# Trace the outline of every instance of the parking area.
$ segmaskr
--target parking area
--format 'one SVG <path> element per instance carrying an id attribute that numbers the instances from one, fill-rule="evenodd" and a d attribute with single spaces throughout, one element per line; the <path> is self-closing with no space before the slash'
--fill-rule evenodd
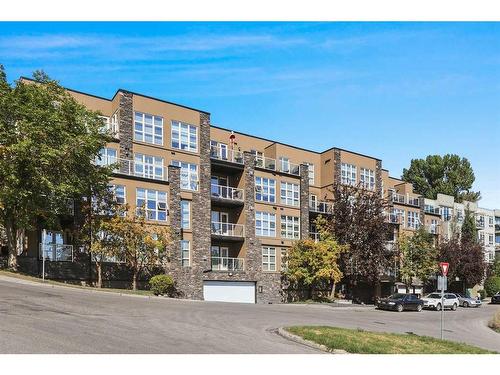
<path id="1" fill-rule="evenodd" d="M 435 311 L 411 311 L 397 312 L 378 310 L 371 306 L 332 307 L 328 305 L 284 304 L 268 305 L 191 301 L 142 297 L 90 291 L 23 282 L 0 276 L 0 314 L 2 321 L 0 328 L 0 353 L 258 353 L 319 353 L 313 349 L 291 342 L 276 334 L 277 327 L 297 325 L 323 325 L 398 333 L 411 332 L 415 334 L 440 337 L 440 313 Z M 486 323 L 500 307 L 500 305 L 485 305 L 477 309 L 465 308 L 445 312 L 445 338 L 500 352 L 500 335 L 487 327 Z"/>

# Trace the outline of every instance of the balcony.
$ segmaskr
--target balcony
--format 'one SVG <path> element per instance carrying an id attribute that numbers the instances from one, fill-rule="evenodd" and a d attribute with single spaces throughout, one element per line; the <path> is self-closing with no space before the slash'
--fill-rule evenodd
<path id="1" fill-rule="evenodd" d="M 282 162 L 277 163 L 275 159 L 273 159 L 261 156 L 256 156 L 255 161 L 255 166 L 257 167 L 288 174 L 298 176 L 300 176 L 300 165 L 288 162 Z"/>
<path id="2" fill-rule="evenodd" d="M 161 165 L 148 164 L 135 162 L 134 160 L 124 159 L 113 157 L 104 157 L 103 159 L 95 161 L 97 165 L 106 166 L 114 165 L 116 167 L 113 171 L 113 173 L 117 174 L 137 177 L 154 180 L 164 181 L 168 181 L 168 168 Z"/>
<path id="3" fill-rule="evenodd" d="M 244 271 L 244 258 L 216 257 L 211 257 L 211 271 L 224 271 L 228 272 L 237 271 Z"/>
<path id="4" fill-rule="evenodd" d="M 485 227 L 485 221 L 480 219 L 476 219 L 476 228 L 479 229 L 484 229 Z"/>
<path id="5" fill-rule="evenodd" d="M 44 257 L 46 261 L 65 262 L 73 262 L 73 245 L 61 244 L 45 244 L 39 243 L 39 259 L 43 261 Z"/>
<path id="6" fill-rule="evenodd" d="M 236 204 L 239 205 L 244 204 L 244 191 L 241 189 L 213 184 L 211 186 L 211 196 L 212 200 L 222 203 Z"/>
<path id="7" fill-rule="evenodd" d="M 317 213 L 331 214 L 332 212 L 333 205 L 332 203 L 324 202 L 319 201 L 319 202 L 310 201 L 309 203 L 309 207 L 310 211 Z"/>
<path id="8" fill-rule="evenodd" d="M 409 197 L 408 196 L 407 204 L 412 206 L 419 207 L 420 207 L 420 200 L 419 198 Z"/>
<path id="9" fill-rule="evenodd" d="M 401 225 L 403 222 L 402 216 L 398 214 L 388 214 L 390 215 L 386 215 L 386 222 L 392 224 Z"/>
<path id="10" fill-rule="evenodd" d="M 406 202 L 406 197 L 404 195 L 396 193 L 392 193 L 391 198 L 392 202 L 401 204 L 405 204 Z"/>
<path id="11" fill-rule="evenodd" d="M 426 205 L 424 209 L 425 213 L 436 215 L 440 215 L 440 211 L 439 207 L 429 206 L 431 205 Z"/>
<path id="12" fill-rule="evenodd" d="M 244 164 L 243 152 L 235 150 L 229 149 L 225 146 L 220 145 L 210 145 L 210 155 L 211 159 L 213 159 L 231 163 Z"/>
<path id="13" fill-rule="evenodd" d="M 240 241 L 244 239 L 245 235 L 244 225 L 221 222 L 211 222 L 211 234 L 213 238 L 228 240 Z"/>

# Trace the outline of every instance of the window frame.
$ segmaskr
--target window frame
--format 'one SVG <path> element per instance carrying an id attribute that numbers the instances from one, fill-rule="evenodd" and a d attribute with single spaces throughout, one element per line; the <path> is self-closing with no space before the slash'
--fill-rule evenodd
<path id="1" fill-rule="evenodd" d="M 191 257 L 191 242 L 192 241 L 183 239 L 184 240 L 180 240 L 180 248 L 181 252 L 180 256 L 181 260 L 181 267 L 190 267 L 191 265 L 191 261 L 190 263 Z M 187 245 L 187 249 L 183 248 L 186 243 Z M 184 256 L 187 251 L 187 257 Z"/>
<path id="2" fill-rule="evenodd" d="M 134 122 L 133 133 L 133 140 L 136 141 L 145 143 L 150 144 L 164 146 L 164 119 L 160 116 L 138 111 L 134 111 L 133 124 Z M 146 117 L 151 116 L 151 124 L 146 123 Z M 142 116 L 142 120 L 137 120 L 137 115 Z M 156 120 L 160 120 L 161 125 L 156 124 Z M 151 126 L 151 131 L 146 131 L 146 128 Z M 151 136 L 151 141 L 147 141 L 147 136 Z M 160 134 L 156 134 L 156 130 L 160 130 Z M 143 130 L 138 130 L 138 124 Z M 157 142 L 157 138 L 159 138 L 160 142 Z"/>
<path id="3" fill-rule="evenodd" d="M 341 183 L 345 185 L 349 185 L 354 186 L 357 184 L 357 166 L 353 164 L 347 163 L 341 163 Z"/>
<path id="4" fill-rule="evenodd" d="M 194 191 L 198 191 L 199 183 L 198 164 L 192 163 L 176 160 L 172 160 L 170 165 L 176 166 L 180 168 L 180 186 L 181 190 Z M 194 172 L 190 167 L 195 166 L 196 171 Z M 187 182 L 185 178 L 183 180 L 183 173 L 185 177 L 187 174 Z M 197 187 L 193 189 L 193 183 Z M 195 174 L 196 178 L 194 180 L 193 177 Z"/>
<path id="5" fill-rule="evenodd" d="M 300 239 L 300 217 L 289 215 L 280 215 L 280 232 L 281 238 L 283 238 L 292 240 L 296 240 Z M 292 227 L 290 231 L 290 226 Z"/>
<path id="6" fill-rule="evenodd" d="M 169 217 L 168 206 L 168 192 L 164 191 L 139 187 L 136 187 L 136 212 L 139 216 L 145 214 L 146 220 L 150 221 L 167 222 Z M 148 208 L 148 201 L 152 201 L 149 198 L 149 193 L 153 193 L 154 191 L 154 195 L 155 209 Z M 165 212 L 165 219 L 159 219 L 160 212 Z M 139 203 L 140 199 L 144 200 L 145 206 L 143 209 Z M 159 203 L 165 203 L 165 209 L 159 209 Z M 139 191 L 144 191 L 144 198 L 139 198 Z M 159 199 L 160 194 L 165 196 L 164 200 Z M 154 213 L 154 218 L 150 218 L 150 213 Z"/>
<path id="7" fill-rule="evenodd" d="M 256 236 L 276 238 L 276 214 L 264 211 L 255 211 L 255 234 Z M 258 226 L 258 221 L 260 221 L 262 225 Z M 274 229 L 272 225 L 272 224 L 274 224 Z M 263 224 L 267 223 L 267 225 Z"/>
<path id="8" fill-rule="evenodd" d="M 276 247 L 272 246 L 263 246 L 261 247 L 262 257 L 262 271 L 265 272 L 276 272 Z M 273 256 L 274 258 L 274 262 L 270 261 Z M 273 254 L 271 253 L 271 249 L 275 253 Z"/>
<path id="9" fill-rule="evenodd" d="M 172 148 L 193 153 L 197 153 L 199 148 L 198 145 L 198 126 L 177 120 L 171 120 L 171 141 L 170 143 Z M 194 129 L 194 143 L 195 145 L 193 149 L 191 138 L 193 136 L 191 132 L 192 129 Z M 183 143 L 183 134 L 187 137 L 187 143 Z M 179 135 L 174 137 L 174 129 Z M 187 129 L 183 132 L 183 127 L 187 127 Z M 177 146 L 173 145 L 176 141 Z M 183 149 L 183 145 L 185 146 Z M 177 127 L 177 129 L 174 128 Z"/>
<path id="10" fill-rule="evenodd" d="M 280 181 L 280 200 L 281 204 L 296 207 L 300 207 L 300 186 L 301 185 L 285 181 Z M 295 198 L 295 192 L 298 195 Z M 289 196 L 288 196 L 290 192 L 291 198 Z M 291 187 L 291 189 L 288 188 Z M 296 192 L 295 190 L 296 187 Z"/>
<path id="11" fill-rule="evenodd" d="M 371 169 L 362 167 L 360 169 L 360 182 L 365 189 L 369 190 L 374 191 L 376 186 L 375 173 L 375 171 Z M 365 181 L 366 178 L 369 181 Z"/>
<path id="12" fill-rule="evenodd" d="M 159 156 L 150 155 L 141 153 L 134 153 L 134 175 L 145 178 L 161 180 L 165 180 L 165 175 L 164 158 Z M 137 171 L 136 166 L 140 166 L 143 170 L 142 173 Z M 146 162 L 147 157 L 152 159 L 152 163 Z M 162 170 L 161 171 L 161 175 L 157 174 L 158 169 Z M 138 156 L 141 160 L 139 161 L 137 160 Z"/>
<path id="13" fill-rule="evenodd" d="M 272 203 L 276 203 L 276 180 L 271 178 L 258 176 L 255 176 L 255 200 L 259 202 Z M 258 194 L 260 194 L 261 198 L 258 198 Z M 267 185 L 264 183 L 267 179 Z M 262 198 L 267 197 L 267 200 Z M 272 190 L 275 192 L 271 193 L 271 191 Z M 260 182 L 257 180 L 260 179 Z M 257 189 L 260 188 L 260 191 Z"/>
<path id="14" fill-rule="evenodd" d="M 190 230 L 191 228 L 191 201 L 182 199 L 184 200 L 181 200 L 181 229 L 186 230 Z M 187 204 L 187 214 L 185 209 L 184 204 Z M 185 225 L 186 221 L 188 226 L 185 226 Z M 187 216 L 187 221 L 186 220 L 186 214 Z"/>

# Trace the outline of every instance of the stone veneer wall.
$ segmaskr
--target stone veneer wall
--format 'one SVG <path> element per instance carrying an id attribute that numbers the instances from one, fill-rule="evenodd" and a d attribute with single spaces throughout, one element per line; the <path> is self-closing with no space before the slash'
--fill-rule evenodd
<path id="1" fill-rule="evenodd" d="M 382 185 L 382 161 L 378 160 L 376 162 L 375 181 L 376 185 L 376 189 L 377 193 L 381 194 L 383 186 Z"/>
<path id="2" fill-rule="evenodd" d="M 133 94 L 122 90 L 119 94 L 120 95 L 119 106 L 119 132 L 120 146 L 119 158 L 132 160 L 133 158 L 132 141 L 133 143 Z M 122 166 L 123 169 L 128 166 Z"/>
<path id="3" fill-rule="evenodd" d="M 305 239 L 309 238 L 309 184 L 308 165 L 302 163 L 300 166 L 300 235 L 301 239 Z"/>
<path id="4" fill-rule="evenodd" d="M 180 269 L 181 261 L 180 238 L 181 240 L 181 214 L 180 179 L 180 167 L 170 165 L 168 168 L 168 177 L 170 194 L 169 205 L 169 221 L 172 238 L 172 242 L 169 249 L 169 258 L 167 264 L 167 272 L 170 272 L 170 266 L 175 264 L 180 265 L 176 268 Z"/>
<path id="5" fill-rule="evenodd" d="M 333 154 L 334 152 L 334 158 L 333 156 L 334 162 L 334 184 L 339 183 L 341 183 L 341 153 L 339 149 L 334 149 Z"/>

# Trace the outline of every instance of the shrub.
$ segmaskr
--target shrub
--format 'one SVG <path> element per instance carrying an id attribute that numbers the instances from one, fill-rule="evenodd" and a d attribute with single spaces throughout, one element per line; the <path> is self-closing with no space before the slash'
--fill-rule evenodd
<path id="1" fill-rule="evenodd" d="M 483 289 L 482 289 L 477 292 L 480 294 L 481 300 L 484 300 L 487 296 L 487 294 L 485 290 Z"/>
<path id="2" fill-rule="evenodd" d="M 498 310 L 490 321 L 488 325 L 489 325 L 489 327 L 499 332 L 500 332 L 500 309 L 499 312 Z"/>
<path id="3" fill-rule="evenodd" d="M 484 284 L 484 288 L 488 296 L 492 296 L 496 293 L 500 291 L 500 277 L 496 276 L 492 276 L 487 279 L 486 280 Z"/>
<path id="4" fill-rule="evenodd" d="M 152 277 L 149 281 L 150 288 L 154 295 L 171 295 L 174 290 L 174 281 L 172 277 L 168 275 L 157 275 Z"/>

